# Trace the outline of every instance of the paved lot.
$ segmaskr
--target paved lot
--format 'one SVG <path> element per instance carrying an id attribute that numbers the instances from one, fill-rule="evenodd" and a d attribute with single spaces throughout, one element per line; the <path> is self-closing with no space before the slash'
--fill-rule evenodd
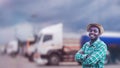
<path id="1" fill-rule="evenodd" d="M 47 66 L 43 65 L 41 66 L 34 64 L 36 63 L 30 62 L 25 58 L 21 56 L 17 56 L 16 58 L 13 58 L 9 56 L 5 55 L 0 55 L 0 68 L 83 68 L 81 66 L 76 63 L 62 63 L 58 66 Z M 115 64 L 117 65 L 106 65 L 105 68 L 120 68 L 120 64 Z"/>

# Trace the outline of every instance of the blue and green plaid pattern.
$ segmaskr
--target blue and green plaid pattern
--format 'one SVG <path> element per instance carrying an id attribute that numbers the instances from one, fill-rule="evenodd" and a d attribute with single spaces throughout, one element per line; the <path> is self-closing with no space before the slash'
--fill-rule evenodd
<path id="1" fill-rule="evenodd" d="M 82 63 L 82 67 L 85 68 L 104 68 L 104 62 L 106 57 L 107 47 L 105 43 L 99 39 L 97 39 L 94 43 L 90 45 L 90 42 L 86 42 L 81 49 L 77 52 L 75 56 L 75 60 L 78 62 L 81 62 Z"/>

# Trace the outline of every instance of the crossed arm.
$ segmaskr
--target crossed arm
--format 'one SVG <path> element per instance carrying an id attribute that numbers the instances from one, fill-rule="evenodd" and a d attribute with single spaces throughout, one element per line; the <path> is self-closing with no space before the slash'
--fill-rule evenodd
<path id="1" fill-rule="evenodd" d="M 106 50 L 105 46 L 102 46 L 102 44 L 99 48 L 95 49 L 93 53 L 91 54 L 85 54 L 83 48 L 84 50 L 84 46 L 80 51 L 77 52 L 75 56 L 75 60 L 78 62 L 80 62 L 85 65 L 88 65 L 95 64 L 106 54 Z"/>

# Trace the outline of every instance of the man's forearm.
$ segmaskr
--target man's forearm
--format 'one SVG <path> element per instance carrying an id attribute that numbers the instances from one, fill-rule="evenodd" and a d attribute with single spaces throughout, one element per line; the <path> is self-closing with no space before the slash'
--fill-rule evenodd
<path id="1" fill-rule="evenodd" d="M 87 58 L 88 54 L 82 54 L 78 52 L 79 53 L 76 53 L 75 57 L 76 61 L 78 61 L 82 62 Z M 83 53 L 83 52 L 82 51 L 82 53 Z"/>

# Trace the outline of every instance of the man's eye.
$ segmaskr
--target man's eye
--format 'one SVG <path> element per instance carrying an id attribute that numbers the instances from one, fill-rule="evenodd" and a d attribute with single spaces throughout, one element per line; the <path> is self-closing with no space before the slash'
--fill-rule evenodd
<path id="1" fill-rule="evenodd" d="M 90 32 L 94 31 L 92 30 L 88 31 Z"/>
<path id="2" fill-rule="evenodd" d="M 94 30 L 95 33 L 98 31 Z"/>
<path id="3" fill-rule="evenodd" d="M 97 30 L 91 30 L 88 32 L 92 32 L 97 33 Z"/>

